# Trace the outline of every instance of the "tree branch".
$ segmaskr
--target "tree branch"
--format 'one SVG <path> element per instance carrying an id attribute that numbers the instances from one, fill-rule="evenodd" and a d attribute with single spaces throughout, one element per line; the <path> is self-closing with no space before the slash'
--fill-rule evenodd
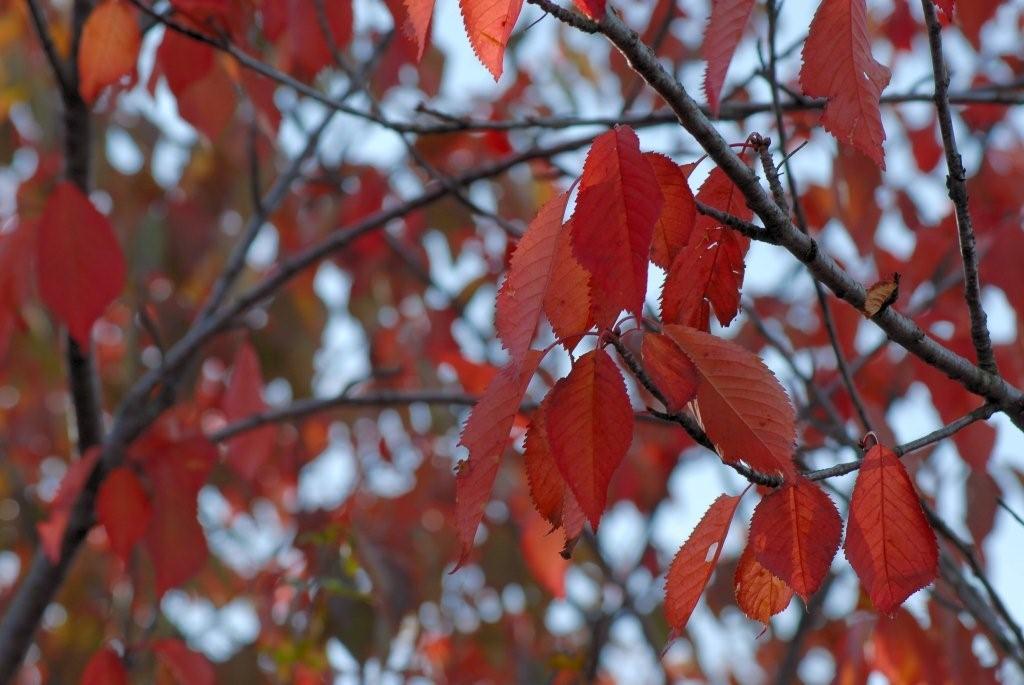
<path id="1" fill-rule="evenodd" d="M 764 191 L 757 177 L 733 151 L 681 85 L 665 71 L 658 59 L 633 31 L 610 13 L 597 23 L 581 18 L 547 0 L 528 0 L 583 30 L 601 33 L 619 49 L 638 73 L 661 95 L 674 111 L 683 127 L 692 135 L 743 194 L 749 207 L 760 217 L 768 233 L 779 240 L 781 245 L 809 268 L 815 278 L 827 286 L 839 297 L 860 311 L 865 301 L 865 289 L 829 256 L 821 251 L 814 240 L 794 227 L 787 216 Z M 1018 427 L 1024 429 L 1024 393 L 998 376 L 981 369 L 931 338 L 910 319 L 889 307 L 872 320 L 894 341 L 976 394 L 998 405 Z"/>
<path id="2" fill-rule="evenodd" d="M 961 257 L 963 261 L 965 297 L 971 320 L 971 336 L 980 368 L 990 373 L 998 373 L 987 323 L 987 315 L 982 305 L 978 258 L 966 184 L 966 173 L 957 146 L 948 99 L 949 73 L 942 52 L 941 27 L 932 0 L 922 0 L 922 4 L 929 42 L 935 84 L 934 99 L 947 165 L 948 173 L 946 181 L 949 196 L 954 205 Z"/>

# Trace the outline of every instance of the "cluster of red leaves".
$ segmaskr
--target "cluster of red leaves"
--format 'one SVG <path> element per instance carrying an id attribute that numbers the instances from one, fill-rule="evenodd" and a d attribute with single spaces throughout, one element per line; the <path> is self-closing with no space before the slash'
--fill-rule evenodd
<path id="1" fill-rule="evenodd" d="M 573 216 L 564 221 L 570 194 L 564 192 L 544 205 L 517 247 L 497 300 L 497 329 L 512 358 L 474 407 L 461 438 L 470 455 L 460 466 L 457 482 L 457 523 L 465 562 L 511 436 L 513 421 L 544 352 L 530 349 L 544 315 L 561 343 L 572 351 L 586 331 L 612 331 L 622 311 L 639 318 L 645 297 L 648 263 L 671 264 L 662 297 L 665 323 L 663 334 L 645 333 L 642 347 L 644 366 L 672 412 L 689 405 L 723 461 L 781 479 L 782 486 L 762 497 L 751 522 L 749 542 L 734 580 L 738 605 L 761 622 L 785 608 L 793 592 L 807 600 L 822 584 L 841 542 L 843 523 L 834 504 L 818 486 L 798 473 L 792 455 L 796 439 L 796 414 L 784 389 L 758 356 L 736 344 L 706 333 L 711 306 L 725 325 L 737 314 L 746 241 L 704 215 L 697 219 L 685 174 L 666 157 L 641 153 L 634 131 L 622 126 L 595 139 L 583 169 Z M 596 530 L 605 507 L 609 483 L 631 444 L 634 424 L 633 411 L 621 371 L 601 343 L 580 356 L 534 411 L 526 436 L 524 463 L 535 509 L 571 543 L 581 532 L 584 516 Z M 937 567 L 937 545 L 904 467 L 892 452 L 877 445 L 866 455 L 851 504 L 846 553 L 877 609 L 890 614 L 911 594 L 934 580 Z M 666 587 L 666 610 L 671 625 L 681 631 L 712 573 L 740 498 L 723 496 L 715 502 L 670 565 Z M 740 194 L 724 174 L 716 168 L 697 194 L 700 201 L 742 215 Z M 569 259 L 575 279 L 554 277 Z M 556 289 L 562 299 L 552 307 L 550 293 Z"/>

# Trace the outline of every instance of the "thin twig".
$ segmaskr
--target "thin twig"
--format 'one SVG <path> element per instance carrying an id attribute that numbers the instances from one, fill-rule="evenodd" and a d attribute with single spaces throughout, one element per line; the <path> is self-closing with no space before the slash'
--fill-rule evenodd
<path id="1" fill-rule="evenodd" d="M 948 98 L 950 75 L 942 53 L 941 27 L 932 0 L 922 0 L 922 4 L 929 42 L 934 78 L 934 99 L 948 170 L 946 182 L 949 196 L 954 206 L 964 275 L 965 298 L 971 321 L 971 336 L 980 369 L 994 374 L 998 372 L 987 323 L 987 316 L 982 304 L 978 260 L 974 230 L 969 208 L 969 202 L 965 171 L 957 145 Z"/>

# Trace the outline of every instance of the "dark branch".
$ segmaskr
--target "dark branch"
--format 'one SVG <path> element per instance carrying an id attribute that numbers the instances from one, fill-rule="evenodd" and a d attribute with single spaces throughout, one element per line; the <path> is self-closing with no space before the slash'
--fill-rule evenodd
<path id="1" fill-rule="evenodd" d="M 993 374 L 998 373 L 987 323 L 987 315 L 982 305 L 978 258 L 966 184 L 966 174 L 957 145 L 949 104 L 948 91 L 950 77 L 942 52 L 941 27 L 932 0 L 921 0 L 929 40 L 935 87 L 934 98 L 948 170 L 947 181 L 948 194 L 954 206 L 964 275 L 965 298 L 971 319 L 971 335 L 979 366 L 983 370 Z"/>

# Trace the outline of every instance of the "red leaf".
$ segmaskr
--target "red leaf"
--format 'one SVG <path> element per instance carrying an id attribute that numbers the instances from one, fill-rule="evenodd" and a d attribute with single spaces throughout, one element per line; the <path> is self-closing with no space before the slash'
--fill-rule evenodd
<path id="1" fill-rule="evenodd" d="M 156 55 L 156 63 L 166 79 L 169 88 L 180 99 L 190 86 L 202 80 L 210 71 L 214 64 L 215 56 L 214 49 L 174 30 L 166 29 Z M 156 84 L 150 80 L 150 89 Z"/>
<path id="2" fill-rule="evenodd" d="M 934 4 L 943 11 L 948 18 L 952 19 L 954 15 L 955 0 L 934 0 Z"/>
<path id="3" fill-rule="evenodd" d="M 580 336 L 595 324 L 591 316 L 591 300 L 588 274 L 573 254 L 571 244 L 572 232 L 571 221 L 559 234 L 551 281 L 558 286 L 554 288 L 548 288 L 543 305 L 544 312 L 558 339 L 570 349 L 576 346 Z"/>
<path id="4" fill-rule="evenodd" d="M 912 129 L 907 127 L 906 131 L 911 144 L 911 148 L 920 171 L 925 172 L 931 172 L 943 157 L 944 150 L 937 136 L 935 123 L 933 119 L 921 129 Z"/>
<path id="5" fill-rule="evenodd" d="M 643 337 L 642 354 L 645 370 L 668 402 L 667 409 L 672 412 L 678 412 L 689 402 L 696 397 L 699 375 L 695 366 L 672 339 L 664 335 L 648 333 Z"/>
<path id="6" fill-rule="evenodd" d="M 789 605 L 794 592 L 780 579 L 773 574 L 758 561 L 749 544 L 739 559 L 734 578 L 735 595 L 738 606 L 749 618 L 767 624 L 771 617 L 783 611 Z"/>
<path id="7" fill-rule="evenodd" d="M 883 148 L 885 137 L 879 110 L 879 101 L 883 90 L 889 82 L 891 74 L 888 68 L 875 61 L 871 53 L 865 0 L 823 0 L 812 21 L 808 38 L 803 49 L 803 64 L 800 74 L 800 82 L 805 95 L 829 98 L 822 117 L 822 124 L 841 143 L 852 146 L 870 158 L 881 168 L 885 168 Z"/>
<path id="8" fill-rule="evenodd" d="M 791 457 L 796 435 L 794 410 L 784 389 L 758 356 L 733 343 L 693 329 L 669 324 L 664 330 L 680 347 L 693 363 L 699 375 L 697 394 L 698 418 L 723 460 L 728 463 L 745 462 L 758 471 L 771 474 L 782 474 L 787 480 L 796 474 Z"/>
<path id="9" fill-rule="evenodd" d="M 251 344 L 245 343 L 238 349 L 222 403 L 226 418 L 231 422 L 242 420 L 265 410 L 267 406 L 262 397 L 264 383 L 261 372 L 259 360 Z M 276 429 L 271 425 L 242 433 L 227 442 L 227 464 L 249 482 L 254 481 L 260 468 L 271 459 L 275 447 Z"/>
<path id="10" fill-rule="evenodd" d="M 514 364 L 518 364 L 529 349 L 541 318 L 544 301 L 552 285 L 559 285 L 552 278 L 555 269 L 559 236 L 563 231 L 562 220 L 569 197 L 569 193 L 562 193 L 541 208 L 517 246 L 513 254 L 507 276 L 497 296 L 496 309 L 496 325 L 497 331 Z"/>
<path id="11" fill-rule="evenodd" d="M 828 572 L 832 560 L 839 547 L 842 530 L 842 521 L 832 501 L 819 487 L 807 479 L 800 478 L 785 485 L 763 498 L 755 510 L 751 524 L 749 545 L 761 564 L 789 586 L 806 601 L 820 586 Z"/>
<path id="12" fill-rule="evenodd" d="M 607 353 L 599 349 L 588 353 L 577 360 L 570 373 L 552 389 L 546 416 L 546 426 L 553 457 L 563 477 L 595 530 L 606 505 L 608 486 L 612 476 L 626 454 L 632 439 L 634 416 L 621 373 Z"/>
<path id="13" fill-rule="evenodd" d="M 704 81 L 704 89 L 712 114 L 717 116 L 719 105 L 719 98 L 733 55 L 747 25 L 755 0 L 713 0 L 710 18 L 706 29 L 702 48 L 707 64 Z"/>
<path id="14" fill-rule="evenodd" d="M 547 525 L 543 519 L 534 512 L 524 507 L 525 513 L 519 541 L 524 560 L 528 568 L 541 587 L 558 599 L 565 597 L 565 575 L 570 563 L 559 555 L 563 547 L 562 536 L 555 534 Z"/>
<path id="15" fill-rule="evenodd" d="M 153 561 L 156 579 L 156 591 L 159 596 L 186 581 L 202 568 L 208 556 L 205 534 L 197 519 L 197 495 L 216 459 L 216 448 L 204 438 L 197 437 L 175 444 L 159 453 L 150 455 L 146 462 L 146 469 L 153 486 L 152 519 L 145 536 L 146 547 Z"/>
<path id="16" fill-rule="evenodd" d="M 591 288 L 602 295 L 591 302 L 599 328 L 610 325 L 623 309 L 640 316 L 646 291 L 649 258 L 655 225 L 661 212 L 663 201 L 653 169 L 640 151 L 638 138 L 630 127 L 618 126 L 594 140 L 585 163 L 572 225 L 573 250 L 580 263 L 589 273 Z"/>
<path id="17" fill-rule="evenodd" d="M 313 77 L 324 67 L 333 62 L 332 47 L 343 48 L 351 41 L 353 28 L 352 0 L 330 0 L 323 3 L 326 24 L 329 29 L 330 41 L 324 30 L 324 23 L 319 15 L 317 3 L 309 0 L 263 0 L 264 27 L 267 37 L 276 42 L 283 56 L 284 68 L 302 76 Z"/>
<path id="18" fill-rule="evenodd" d="M 666 270 L 670 268 L 676 256 L 689 242 L 696 220 L 696 204 L 685 175 L 677 164 L 666 156 L 656 153 L 643 153 L 654 171 L 664 202 L 660 216 L 655 226 L 651 252 L 652 261 Z"/>
<path id="19" fill-rule="evenodd" d="M 405 23 L 405 28 L 408 34 L 412 37 L 416 47 L 416 61 L 421 60 L 427 44 L 435 5 L 434 0 L 403 0 L 402 4 L 407 12 L 407 19 Z"/>
<path id="20" fill-rule="evenodd" d="M 538 513 L 553 526 L 561 525 L 566 489 L 566 484 L 559 471 L 551 452 L 545 424 L 551 396 L 549 394 L 534 413 L 525 437 L 524 464 L 531 498 Z"/>
<path id="21" fill-rule="evenodd" d="M 714 307 L 715 314 L 723 326 L 728 326 L 738 312 L 742 285 L 745 271 L 744 258 L 749 248 L 749 239 L 741 234 L 724 226 L 712 217 L 700 215 L 685 249 L 678 254 L 670 269 L 664 286 L 662 298 L 663 315 L 666 322 L 692 324 L 703 309 L 705 299 Z M 722 170 L 716 167 L 702 185 L 695 199 L 748 222 L 753 217 L 741 192 Z"/>
<path id="22" fill-rule="evenodd" d="M 721 552 L 733 515 L 741 497 L 721 495 L 713 503 L 689 537 L 680 548 L 670 565 L 666 579 L 665 611 L 669 626 L 677 631 L 682 631 L 713 572 Z"/>
<path id="23" fill-rule="evenodd" d="M 582 13 L 593 19 L 599 20 L 606 14 L 606 0 L 574 0 L 574 4 L 579 8 Z"/>
<path id="24" fill-rule="evenodd" d="M 466 31 L 472 48 L 480 61 L 488 70 L 497 82 L 503 72 L 503 58 L 506 45 L 522 8 L 523 0 L 460 0 L 460 6 Z"/>
<path id="25" fill-rule="evenodd" d="M 97 496 L 96 509 L 99 522 L 105 527 L 113 552 L 127 563 L 131 553 L 137 542 L 144 536 L 152 515 L 152 508 L 147 494 L 133 471 L 127 468 L 117 468 L 109 474 L 100 488 Z"/>
<path id="26" fill-rule="evenodd" d="M 181 640 L 173 639 L 162 639 L 152 644 L 152 650 L 159 662 L 167 671 L 178 685 L 215 685 L 215 672 L 213 667 L 205 657 L 189 649 Z"/>
<path id="27" fill-rule="evenodd" d="M 24 222 L 10 222 L 11 226 L 8 230 L 0 230 L 0 363 L 5 358 L 11 337 L 20 320 L 19 311 L 30 290 L 34 242 L 32 226 Z"/>
<path id="28" fill-rule="evenodd" d="M 484 508 L 489 499 L 502 457 L 510 440 L 510 431 L 531 378 L 544 354 L 533 350 L 527 352 L 521 364 L 508 364 L 497 374 L 471 412 L 459 442 L 469 450 L 469 457 L 459 463 L 456 481 L 456 525 L 461 547 L 460 566 L 465 562 L 472 547 L 477 528 L 482 518 Z"/>
<path id="29" fill-rule="evenodd" d="M 105 0 L 89 14 L 82 29 L 81 40 L 78 56 L 79 88 L 82 98 L 88 103 L 92 103 L 104 88 L 119 82 L 126 77 L 130 80 L 134 79 L 136 63 L 141 43 L 141 36 L 135 11 L 125 0 Z"/>
<path id="30" fill-rule="evenodd" d="M 57 563 L 61 557 L 63 539 L 70 513 L 76 499 L 86 484 L 101 456 L 100 447 L 92 447 L 84 455 L 70 464 L 49 507 L 49 515 L 46 521 L 38 524 L 37 528 L 44 551 L 53 563 Z"/>
<path id="31" fill-rule="evenodd" d="M 67 327 L 72 337 L 83 347 L 88 345 L 92 326 L 122 290 L 125 277 L 125 265 L 118 241 L 109 222 L 76 186 L 68 182 L 60 182 L 50 195 L 38 226 L 36 245 L 37 283 L 43 301 Z"/>
<path id="32" fill-rule="evenodd" d="M 128 681 L 126 671 L 118 654 L 109 648 L 103 648 L 93 654 L 86 666 L 79 685 L 127 685 Z"/>
<path id="33" fill-rule="evenodd" d="M 932 582 L 937 574 L 938 554 L 936 538 L 923 512 L 913 484 L 902 463 L 892 451 L 880 445 L 874 445 L 865 456 L 852 494 L 845 546 L 846 556 L 876 608 L 884 614 L 890 614 L 912 594 Z"/>

